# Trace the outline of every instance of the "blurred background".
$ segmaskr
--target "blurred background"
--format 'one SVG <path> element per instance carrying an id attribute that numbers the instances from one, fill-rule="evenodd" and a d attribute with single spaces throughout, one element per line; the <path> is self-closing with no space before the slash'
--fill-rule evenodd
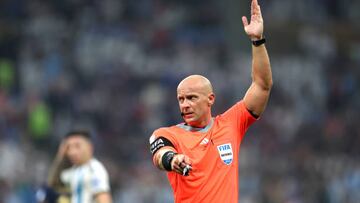
<path id="1" fill-rule="evenodd" d="M 172 202 L 172 192 L 164 173 L 152 166 L 148 143 L 148 139 L 154 129 L 181 122 L 176 99 L 176 86 L 183 77 L 194 73 L 206 75 L 212 82 L 217 96 L 214 113 L 221 113 L 242 98 L 251 81 L 251 43 L 243 31 L 241 17 L 250 13 L 250 0 L 134 0 L 2 0 L 0 4 L 0 203 L 29 203 L 36 202 L 35 192 L 46 180 L 48 169 L 63 135 L 68 131 L 75 128 L 89 129 L 95 138 L 96 157 L 106 165 L 111 177 L 112 192 L 115 202 L 154 203 Z M 360 0 L 304 0 L 300 1 L 270 0 L 261 2 L 265 24 L 265 33 L 273 71 L 274 85 L 268 107 L 262 118 L 250 130 L 241 146 L 240 161 L 240 203 L 360 203 L 360 197 L 360 79 Z"/>

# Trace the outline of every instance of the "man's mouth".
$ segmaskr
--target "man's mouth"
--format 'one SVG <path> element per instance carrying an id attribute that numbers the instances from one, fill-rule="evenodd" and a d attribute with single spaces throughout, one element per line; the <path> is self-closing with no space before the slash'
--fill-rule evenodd
<path id="1" fill-rule="evenodd" d="M 193 117 L 193 113 L 191 112 L 187 112 L 189 113 L 182 113 L 183 118 L 189 118 Z"/>

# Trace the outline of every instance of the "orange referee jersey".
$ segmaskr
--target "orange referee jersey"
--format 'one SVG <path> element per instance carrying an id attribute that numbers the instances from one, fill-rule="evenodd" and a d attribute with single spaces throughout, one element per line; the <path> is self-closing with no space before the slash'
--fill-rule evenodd
<path id="1" fill-rule="evenodd" d="M 188 176 L 183 176 L 174 172 L 168 172 L 168 178 L 174 193 L 174 199 L 176 203 L 186 203 L 190 202 L 199 203 L 201 202 L 208 203 L 212 202 L 217 203 L 223 202 L 232 203 L 238 202 L 238 157 L 240 148 L 240 144 L 249 126 L 256 120 L 248 111 L 241 100 L 224 113 L 213 118 L 210 124 L 204 128 L 195 128 L 185 125 L 184 123 L 173 126 L 155 130 L 150 140 L 154 140 L 159 137 L 164 137 L 170 141 L 174 146 L 177 152 L 189 156 L 192 162 L 192 170 Z"/>

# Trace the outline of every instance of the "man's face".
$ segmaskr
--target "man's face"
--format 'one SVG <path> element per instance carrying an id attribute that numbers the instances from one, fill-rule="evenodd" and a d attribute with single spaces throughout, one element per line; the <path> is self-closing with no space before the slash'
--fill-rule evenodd
<path id="1" fill-rule="evenodd" d="M 92 145 L 89 140 L 81 136 L 75 136 L 77 135 L 66 138 L 66 143 L 67 147 L 66 154 L 67 157 L 73 165 L 80 165 L 85 163 L 91 159 L 93 151 Z"/>
<path id="2" fill-rule="evenodd" d="M 213 99 L 213 94 L 207 94 L 203 92 L 201 88 L 197 88 L 196 86 L 182 85 L 184 86 L 179 87 L 177 93 L 177 97 L 181 113 L 184 120 L 188 125 L 195 127 L 203 127 L 207 125 L 207 119 L 211 117 L 211 99 Z"/>

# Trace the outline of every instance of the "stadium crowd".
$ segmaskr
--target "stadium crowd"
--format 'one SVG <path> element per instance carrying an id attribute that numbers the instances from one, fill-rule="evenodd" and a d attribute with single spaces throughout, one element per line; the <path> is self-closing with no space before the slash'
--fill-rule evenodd
<path id="1" fill-rule="evenodd" d="M 155 128 L 181 122 L 175 94 L 177 84 L 183 77 L 193 73 L 205 74 L 212 82 L 217 96 L 214 113 L 220 113 L 241 98 L 250 83 L 251 58 L 249 54 L 250 44 L 245 36 L 232 37 L 228 32 L 230 24 L 224 16 L 233 1 L 139 0 L 104 0 L 100 1 L 70 0 L 4 0 L 0 5 L 0 202 L 11 203 L 36 202 L 38 188 L 45 183 L 48 169 L 61 138 L 70 128 L 90 129 L 96 146 L 96 156 L 104 163 L 110 174 L 114 202 L 162 203 L 172 202 L 172 192 L 164 175 L 152 166 L 148 143 L 148 137 Z M 248 203 L 263 202 L 292 202 L 357 203 L 360 198 L 360 90 L 360 61 L 359 2 L 354 0 L 344 1 L 318 1 L 314 0 L 298 1 L 272 0 L 262 5 L 266 28 L 267 44 L 273 70 L 274 86 L 268 107 L 260 121 L 252 127 L 243 144 L 240 155 L 240 202 Z M 232 20 L 241 29 L 241 18 Z M 238 43 L 245 49 L 237 49 L 232 46 Z"/>

